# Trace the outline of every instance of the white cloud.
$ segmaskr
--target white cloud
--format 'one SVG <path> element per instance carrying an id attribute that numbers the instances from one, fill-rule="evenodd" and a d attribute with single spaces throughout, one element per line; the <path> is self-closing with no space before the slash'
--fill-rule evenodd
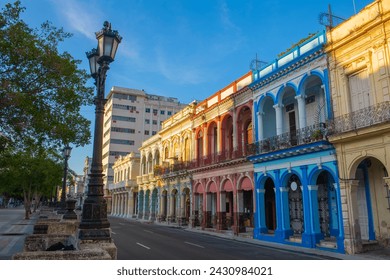
<path id="1" fill-rule="evenodd" d="M 91 3 L 86 2 L 82 2 L 75 0 L 60 1 L 52 0 L 53 5 L 55 6 L 59 13 L 63 15 L 67 24 L 75 31 L 82 34 L 90 39 L 96 40 L 95 35 L 96 27 L 101 25 L 102 23 L 98 22 L 97 19 L 101 18 L 101 14 L 99 10 L 95 8 Z"/>
<path id="2" fill-rule="evenodd" d="M 161 48 L 156 48 L 156 68 L 155 70 L 169 80 L 174 81 L 180 84 L 198 84 L 204 81 L 203 71 L 197 67 L 187 59 L 183 58 L 182 56 L 174 61 L 172 57 L 168 57 Z"/>

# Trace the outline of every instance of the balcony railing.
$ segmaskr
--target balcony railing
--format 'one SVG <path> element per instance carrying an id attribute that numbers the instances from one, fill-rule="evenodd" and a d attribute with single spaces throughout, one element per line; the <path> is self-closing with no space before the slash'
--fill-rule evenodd
<path id="1" fill-rule="evenodd" d="M 370 106 L 336 118 L 329 123 L 329 130 L 330 134 L 338 134 L 355 130 L 390 121 L 390 101 L 386 101 L 372 106 Z"/>
<path id="2" fill-rule="evenodd" d="M 250 154 L 248 150 L 248 147 L 243 148 L 241 147 L 237 147 L 235 148 L 228 148 L 224 149 L 219 153 L 213 153 L 194 160 L 191 163 L 191 168 L 195 168 L 202 167 L 213 164 L 221 163 L 237 159 L 244 158 Z"/>
<path id="3" fill-rule="evenodd" d="M 249 155 L 254 155 L 266 153 L 278 150 L 286 149 L 292 147 L 310 143 L 322 140 L 325 140 L 328 134 L 328 129 L 326 123 L 321 123 L 310 126 L 291 132 L 284 133 L 276 136 L 270 137 L 252 144 L 248 144 L 248 149 L 247 151 Z"/>
<path id="4" fill-rule="evenodd" d="M 180 161 L 173 164 L 169 164 L 157 165 L 154 167 L 154 175 L 157 176 L 163 176 L 172 175 L 176 173 L 185 171 L 190 168 L 190 162 L 189 162 Z"/>

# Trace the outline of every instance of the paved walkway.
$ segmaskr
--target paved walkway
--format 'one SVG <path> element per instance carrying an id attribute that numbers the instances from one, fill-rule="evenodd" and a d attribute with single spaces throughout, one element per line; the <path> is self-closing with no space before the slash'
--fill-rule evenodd
<path id="1" fill-rule="evenodd" d="M 33 233 L 33 226 L 37 219 L 38 214 L 32 214 L 29 220 L 24 219 L 24 207 L 18 207 L 16 208 L 5 208 L 0 209 L 0 260 L 10 260 L 15 253 L 23 251 L 24 244 L 24 240 L 26 236 Z"/>

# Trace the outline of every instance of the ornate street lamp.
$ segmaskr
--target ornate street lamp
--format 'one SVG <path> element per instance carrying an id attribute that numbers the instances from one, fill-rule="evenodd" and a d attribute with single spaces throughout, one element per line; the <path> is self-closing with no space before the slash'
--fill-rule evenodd
<path id="1" fill-rule="evenodd" d="M 89 60 L 91 75 L 94 79 L 97 90 L 95 101 L 96 110 L 95 111 L 95 124 L 94 135 L 93 154 L 89 179 L 87 196 L 84 202 L 81 221 L 79 227 L 79 239 L 84 240 L 111 240 L 110 227 L 107 217 L 107 204 L 103 196 L 103 178 L 102 155 L 104 106 L 107 100 L 104 98 L 105 88 L 105 84 L 106 74 L 109 68 L 109 64 L 114 60 L 117 48 L 122 38 L 117 31 L 113 31 L 109 22 L 105 21 L 102 30 L 96 33 L 96 38 L 98 41 L 98 48 L 86 53 Z"/>
<path id="2" fill-rule="evenodd" d="M 60 211 L 57 212 L 64 214 L 63 213 L 65 212 L 66 202 L 66 186 L 68 167 L 68 160 L 70 157 L 71 152 L 72 148 L 67 144 L 64 148 L 62 152 L 63 152 L 64 162 L 64 172 L 62 185 L 61 202 Z"/>

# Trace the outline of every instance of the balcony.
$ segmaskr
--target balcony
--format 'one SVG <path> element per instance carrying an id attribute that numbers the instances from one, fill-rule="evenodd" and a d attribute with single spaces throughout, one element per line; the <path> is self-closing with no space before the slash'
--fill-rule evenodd
<path id="1" fill-rule="evenodd" d="M 310 126 L 297 130 L 293 132 L 289 132 L 285 133 L 262 140 L 252 144 L 248 144 L 248 151 L 247 151 L 249 155 L 257 155 L 271 152 L 286 149 L 293 147 L 311 143 L 323 140 L 326 140 L 329 133 L 326 123 L 320 123 L 315 125 Z"/>
<path id="2" fill-rule="evenodd" d="M 189 162 L 180 161 L 173 164 L 169 164 L 157 165 L 154 168 L 154 176 L 159 176 L 163 178 L 168 177 L 175 176 L 181 174 L 186 173 L 188 168 L 190 168 L 190 162 Z"/>
<path id="3" fill-rule="evenodd" d="M 202 157 L 191 162 L 191 168 L 197 168 L 220 163 L 224 163 L 239 159 L 244 159 L 247 157 L 246 156 L 250 155 L 247 147 L 245 148 L 238 147 L 234 148 L 228 148 L 224 149 L 219 153 L 213 153 Z"/>
<path id="4" fill-rule="evenodd" d="M 339 134 L 355 130 L 372 126 L 378 124 L 388 122 L 390 121 L 390 101 L 381 103 L 367 107 L 351 113 L 336 118 L 329 123 L 329 130 L 330 134 Z"/>

